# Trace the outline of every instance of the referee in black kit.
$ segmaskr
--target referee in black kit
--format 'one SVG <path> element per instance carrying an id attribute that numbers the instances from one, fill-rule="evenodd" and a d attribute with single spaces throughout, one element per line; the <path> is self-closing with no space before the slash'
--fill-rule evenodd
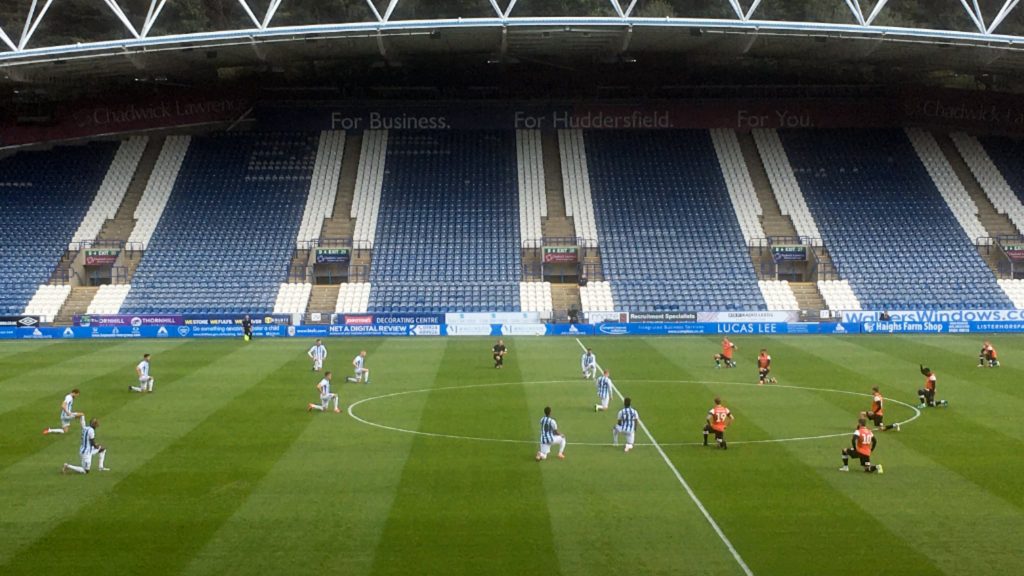
<path id="1" fill-rule="evenodd" d="M 249 341 L 253 338 L 252 325 L 252 321 L 249 315 L 246 315 L 242 321 L 243 332 L 245 341 Z"/>
<path id="2" fill-rule="evenodd" d="M 503 342 L 503 340 L 499 339 L 492 349 L 493 354 L 493 358 L 495 363 L 494 368 L 503 368 L 503 356 L 507 353 L 507 349 Z"/>

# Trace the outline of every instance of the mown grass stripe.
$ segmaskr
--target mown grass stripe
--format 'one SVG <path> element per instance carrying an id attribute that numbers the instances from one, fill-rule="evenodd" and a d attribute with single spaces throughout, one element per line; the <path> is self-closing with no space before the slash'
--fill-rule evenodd
<path id="1" fill-rule="evenodd" d="M 549 514 L 543 492 L 541 474 L 530 454 L 517 455 L 490 445 L 461 443 L 422 437 L 415 437 L 375 558 L 372 574 L 498 574 L 551 573 L 558 562 L 553 547 Z M 420 425 L 426 428 L 457 418 L 471 426 L 486 424 L 500 434 L 522 434 L 529 429 L 525 394 L 520 386 L 491 388 L 488 405 L 476 406 L 463 402 L 456 393 L 436 392 L 427 395 Z M 491 368 L 488 351 L 473 340 L 452 340 L 446 348 L 439 377 L 460 382 L 479 377 L 502 381 L 520 380 L 519 354 L 512 349 L 502 370 Z"/>
<path id="2" fill-rule="evenodd" d="M 408 435 L 384 435 L 344 416 L 294 413 L 287 417 L 310 419 L 310 424 L 276 461 L 244 503 L 193 558 L 183 573 L 192 575 L 308 574 L 330 572 L 351 575 L 368 573 L 374 559 L 371 553 L 377 546 L 413 441 Z M 379 339 L 368 342 L 344 342 L 366 348 L 373 378 L 372 385 L 344 384 L 343 363 L 351 359 L 338 349 L 337 360 L 327 367 L 338 368 L 335 379 L 344 405 L 370 392 L 433 381 L 447 342 L 441 339 L 408 341 Z M 305 383 L 316 378 L 307 372 L 301 386 L 297 386 L 288 406 L 297 407 L 311 399 Z M 374 363 L 374 359 L 392 355 L 404 359 L 400 362 Z M 246 563 L 237 563 L 238 550 L 246 550 Z M 329 350 L 334 351 L 340 343 L 328 342 Z M 408 422 L 415 428 L 418 416 Z"/>

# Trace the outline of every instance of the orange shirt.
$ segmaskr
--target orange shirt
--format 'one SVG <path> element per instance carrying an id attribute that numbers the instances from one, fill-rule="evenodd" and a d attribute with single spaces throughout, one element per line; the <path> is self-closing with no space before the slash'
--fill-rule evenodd
<path id="1" fill-rule="evenodd" d="M 926 377 L 925 385 L 925 389 L 930 391 L 934 391 L 935 389 L 937 379 L 934 373 L 930 374 L 932 375 Z"/>
<path id="2" fill-rule="evenodd" d="M 724 432 L 728 424 L 728 419 L 731 413 L 729 409 L 721 405 L 717 405 L 710 409 L 708 413 L 712 429 L 719 432 Z"/>
<path id="3" fill-rule="evenodd" d="M 873 394 L 873 400 L 871 406 L 871 411 L 878 415 L 883 415 L 883 396 L 877 392 Z"/>
<path id="4" fill-rule="evenodd" d="M 854 434 L 856 441 L 856 451 L 865 456 L 870 456 L 873 437 L 873 433 L 866 427 L 858 427 Z"/>
<path id="5" fill-rule="evenodd" d="M 733 351 L 733 344 L 727 338 L 722 340 L 722 355 L 726 358 L 731 358 Z"/>
<path id="6" fill-rule="evenodd" d="M 768 368 L 771 360 L 771 356 L 763 353 L 758 356 L 757 362 L 759 368 Z"/>
<path id="7" fill-rule="evenodd" d="M 997 357 L 997 353 L 994 347 L 990 345 L 987 347 L 987 351 L 992 359 L 996 359 Z"/>

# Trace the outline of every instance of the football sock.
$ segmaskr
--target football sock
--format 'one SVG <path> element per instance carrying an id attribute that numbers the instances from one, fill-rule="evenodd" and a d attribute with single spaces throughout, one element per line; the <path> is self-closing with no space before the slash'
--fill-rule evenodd
<path id="1" fill-rule="evenodd" d="M 703 445 L 706 446 L 708 445 L 708 432 L 705 430 L 703 433 Z"/>
<path id="2" fill-rule="evenodd" d="M 85 469 L 79 466 L 69 465 L 65 464 L 66 468 L 79 474 L 84 474 L 86 473 Z"/>
<path id="3" fill-rule="evenodd" d="M 613 430 L 613 443 L 614 445 L 618 445 L 618 432 L 617 430 Z"/>
<path id="4" fill-rule="evenodd" d="M 142 392 L 143 390 L 143 389 L 140 385 L 139 387 L 135 386 L 131 386 L 130 389 L 135 392 Z"/>
<path id="5" fill-rule="evenodd" d="M 346 377 L 346 381 L 354 383 L 358 382 L 359 381 L 355 378 L 351 377 Z"/>
<path id="6" fill-rule="evenodd" d="M 104 450 L 99 453 L 99 466 L 101 469 L 105 468 L 105 461 L 106 451 Z"/>
<path id="7" fill-rule="evenodd" d="M 567 443 L 566 439 L 563 437 L 562 441 L 560 444 L 559 455 L 563 454 L 566 447 Z"/>
<path id="8" fill-rule="evenodd" d="M 842 457 L 843 465 L 845 467 L 849 466 L 848 465 L 849 458 L 848 456 L 844 454 Z"/>
<path id="9" fill-rule="evenodd" d="M 323 411 L 324 410 L 324 406 L 320 405 L 311 404 L 309 405 L 311 409 L 319 411 Z"/>
<path id="10" fill-rule="evenodd" d="M 61 428 L 50 428 L 45 432 L 48 434 L 63 434 L 66 432 Z"/>

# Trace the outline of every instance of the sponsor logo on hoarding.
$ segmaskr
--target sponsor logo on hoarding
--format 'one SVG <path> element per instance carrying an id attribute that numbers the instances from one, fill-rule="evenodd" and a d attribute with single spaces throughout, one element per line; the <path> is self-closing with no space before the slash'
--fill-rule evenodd
<path id="1" fill-rule="evenodd" d="M 491 333 L 491 324 L 449 324 L 447 327 L 447 334 L 453 336 L 489 336 Z"/>
<path id="2" fill-rule="evenodd" d="M 697 312 L 630 312 L 628 322 L 696 322 L 698 317 Z"/>
<path id="3" fill-rule="evenodd" d="M 344 325 L 372 325 L 375 319 L 373 315 L 350 315 L 346 314 L 344 317 Z"/>
<path id="4" fill-rule="evenodd" d="M 189 334 L 191 330 L 189 326 L 179 326 L 177 329 L 178 334 L 183 337 L 188 335 Z"/>
<path id="5" fill-rule="evenodd" d="M 623 325 L 619 325 L 601 324 L 599 327 L 599 331 L 604 334 L 615 335 L 623 335 L 628 333 L 628 328 Z"/>
<path id="6" fill-rule="evenodd" d="M 75 337 L 74 330 L 70 327 L 66 327 L 61 335 L 65 338 L 73 338 Z"/>

